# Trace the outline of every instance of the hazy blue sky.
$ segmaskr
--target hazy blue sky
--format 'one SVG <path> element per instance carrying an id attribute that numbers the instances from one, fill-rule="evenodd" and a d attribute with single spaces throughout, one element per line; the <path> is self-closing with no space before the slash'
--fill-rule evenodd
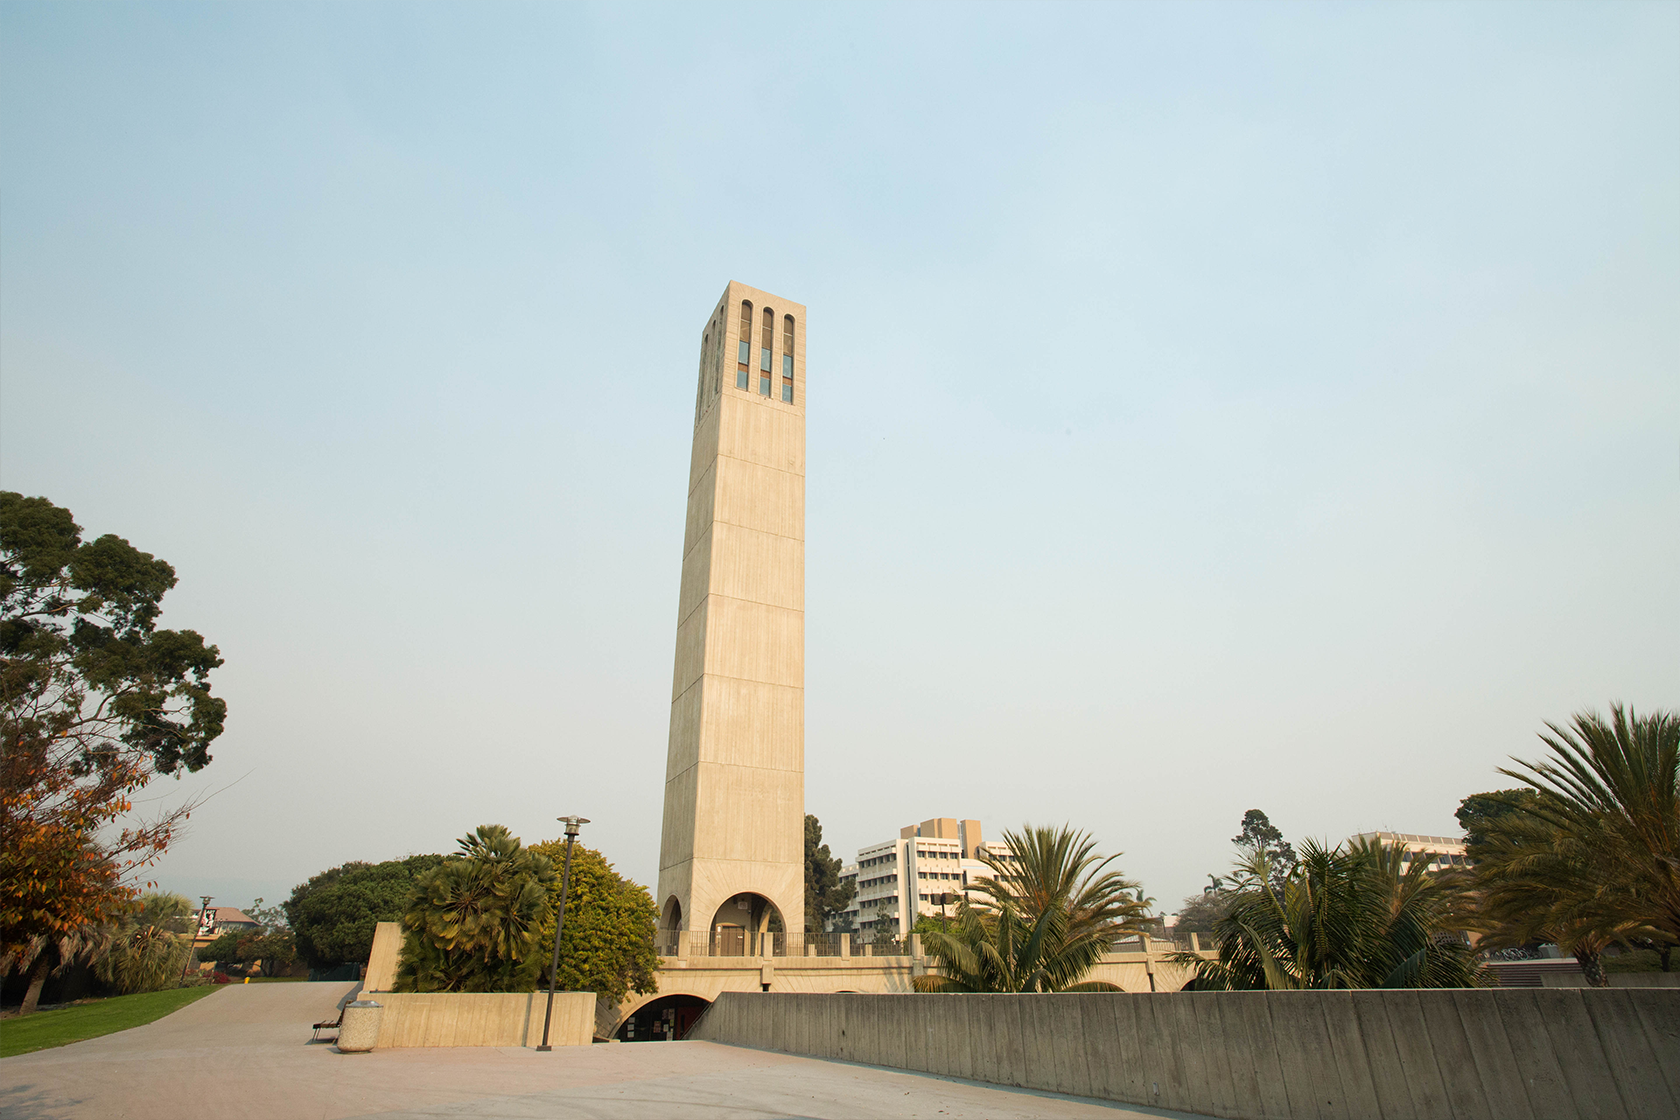
<path id="1" fill-rule="evenodd" d="M 809 305 L 806 803 L 843 854 L 933 815 L 1088 827 L 1167 908 L 1226 866 L 1243 810 L 1260 806 L 1293 839 L 1379 828 L 1450 834 L 1460 797 L 1509 784 L 1494 768 L 1538 750 L 1535 732 L 1585 706 L 1680 703 L 1680 5 L 1585 5 L 126 5 L 5 3 L 0 15 L 0 485 L 68 505 L 91 536 L 114 531 L 178 568 L 165 619 L 218 643 L 231 719 L 206 772 L 153 793 L 218 792 L 159 869 L 163 886 L 237 905 L 341 862 L 444 850 L 476 824 L 501 821 L 529 841 L 556 835 L 561 812 L 593 817 L 584 837 L 641 882 L 654 881 L 699 330 L 732 277 Z"/>

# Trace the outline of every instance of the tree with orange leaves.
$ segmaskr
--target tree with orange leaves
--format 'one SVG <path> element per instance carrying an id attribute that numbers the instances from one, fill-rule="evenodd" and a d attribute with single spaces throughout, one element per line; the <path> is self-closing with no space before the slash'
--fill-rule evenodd
<path id="1" fill-rule="evenodd" d="M 97 941 L 89 932 L 113 919 L 134 897 L 133 876 L 163 853 L 191 812 L 187 804 L 147 821 L 127 821 L 135 793 L 160 774 L 197 771 L 210 761 L 208 746 L 223 730 L 225 702 L 211 694 L 207 673 L 222 663 L 217 650 L 191 631 L 157 629 L 160 598 L 177 582 L 172 567 L 111 534 L 85 543 L 71 513 L 47 500 L 0 492 L 0 975 L 17 967 L 30 977 L 23 1010 L 32 1011 L 49 971 L 67 966 L 82 948 Z"/>

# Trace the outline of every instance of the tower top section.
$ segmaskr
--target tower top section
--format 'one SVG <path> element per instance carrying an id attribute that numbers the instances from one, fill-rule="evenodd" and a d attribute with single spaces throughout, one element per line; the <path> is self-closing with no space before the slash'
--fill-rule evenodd
<path id="1" fill-rule="evenodd" d="M 806 306 L 736 281 L 730 281 L 703 329 L 695 421 L 696 428 L 726 390 L 747 394 L 769 404 L 804 411 Z"/>

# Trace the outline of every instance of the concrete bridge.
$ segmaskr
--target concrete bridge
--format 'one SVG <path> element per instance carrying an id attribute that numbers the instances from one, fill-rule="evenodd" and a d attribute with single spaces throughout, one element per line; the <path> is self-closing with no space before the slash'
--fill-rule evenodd
<path id="1" fill-rule="evenodd" d="M 701 1013 L 724 992 L 833 993 L 911 993 L 913 977 L 940 971 L 936 960 L 925 955 L 917 935 L 882 947 L 852 943 L 851 935 L 770 935 L 734 944 L 703 935 L 664 938 L 656 993 L 632 995 L 616 1008 L 603 1002 L 597 1004 L 597 1034 L 627 1041 L 682 1038 Z M 1189 970 L 1167 958 L 1184 948 L 1212 957 L 1191 938 L 1187 945 L 1141 937 L 1119 944 L 1119 950 L 1104 955 L 1086 979 L 1108 981 L 1128 992 L 1179 991 L 1191 979 Z"/>

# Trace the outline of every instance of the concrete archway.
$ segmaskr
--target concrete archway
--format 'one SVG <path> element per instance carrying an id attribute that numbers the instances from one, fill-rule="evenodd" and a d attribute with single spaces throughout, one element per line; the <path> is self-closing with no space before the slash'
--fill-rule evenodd
<path id="1" fill-rule="evenodd" d="M 711 1005 L 711 1001 L 699 996 L 683 993 L 675 993 L 651 998 L 626 1015 L 614 1031 L 614 1038 L 627 1042 L 681 1040 L 706 1009 Z"/>
<path id="2" fill-rule="evenodd" d="M 779 909 L 766 896 L 753 892 L 739 892 L 724 901 L 715 912 L 708 927 L 712 954 L 719 956 L 756 956 L 763 949 L 765 935 L 784 933 L 785 927 Z"/>

